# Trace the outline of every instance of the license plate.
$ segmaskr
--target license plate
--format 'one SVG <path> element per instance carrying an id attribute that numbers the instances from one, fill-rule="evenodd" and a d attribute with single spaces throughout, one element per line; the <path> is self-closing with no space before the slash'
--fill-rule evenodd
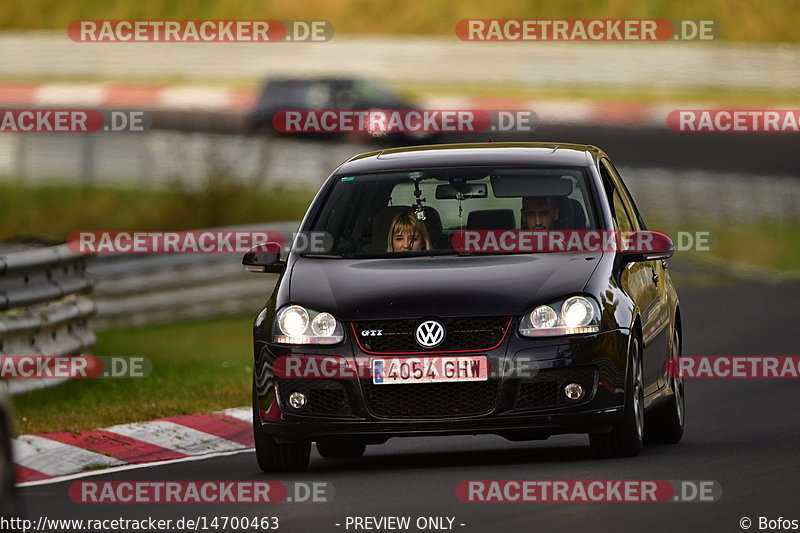
<path id="1" fill-rule="evenodd" d="M 454 356 L 450 357 L 411 357 L 376 359 L 372 359 L 372 370 L 373 384 L 409 384 L 451 382 L 484 381 L 488 380 L 488 360 L 486 356 Z"/>

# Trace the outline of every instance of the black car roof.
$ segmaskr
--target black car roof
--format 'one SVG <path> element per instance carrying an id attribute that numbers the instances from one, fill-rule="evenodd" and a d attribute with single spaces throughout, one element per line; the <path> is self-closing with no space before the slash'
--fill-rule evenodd
<path id="1" fill-rule="evenodd" d="M 605 155 L 599 148 L 589 145 L 562 143 L 463 143 L 406 147 L 374 151 L 357 155 L 343 163 L 337 170 L 336 174 L 353 174 L 394 170 L 468 166 L 588 166 L 600 157 Z"/>
<path id="2" fill-rule="evenodd" d="M 286 84 L 316 84 L 320 83 L 335 84 L 350 84 L 360 80 L 359 78 L 349 77 L 334 77 L 320 76 L 318 77 L 277 77 L 266 80 L 266 85 L 275 84 L 275 85 Z"/>

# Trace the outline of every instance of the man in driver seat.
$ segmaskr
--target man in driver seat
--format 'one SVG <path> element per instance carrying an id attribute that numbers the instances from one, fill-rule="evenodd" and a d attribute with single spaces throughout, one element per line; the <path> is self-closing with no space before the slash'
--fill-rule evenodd
<path id="1" fill-rule="evenodd" d="M 522 202 L 521 217 L 522 229 L 527 230 L 551 230 L 555 229 L 555 225 L 559 218 L 559 210 L 556 198 L 549 196 L 542 196 L 540 197 L 523 197 Z"/>

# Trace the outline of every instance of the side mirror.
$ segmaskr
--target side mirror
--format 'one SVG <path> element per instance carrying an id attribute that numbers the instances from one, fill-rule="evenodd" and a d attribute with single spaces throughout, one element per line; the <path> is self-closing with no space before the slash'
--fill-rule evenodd
<path id="1" fill-rule="evenodd" d="M 636 231 L 632 232 L 620 232 L 621 250 L 621 254 L 626 261 L 632 262 L 662 260 L 668 259 L 673 255 L 675 250 L 673 242 L 670 237 L 663 233 L 654 231 Z"/>
<path id="2" fill-rule="evenodd" d="M 286 262 L 280 260 L 281 244 L 274 242 L 268 242 L 266 243 L 257 245 L 249 249 L 245 254 L 243 258 L 242 263 L 247 271 L 254 272 L 258 272 L 281 273 L 286 266 Z"/>

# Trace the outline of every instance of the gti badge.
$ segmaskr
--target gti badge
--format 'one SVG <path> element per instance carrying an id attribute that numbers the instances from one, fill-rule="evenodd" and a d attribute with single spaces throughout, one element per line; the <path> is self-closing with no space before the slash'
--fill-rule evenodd
<path id="1" fill-rule="evenodd" d="M 443 341 L 445 337 L 445 328 L 441 323 L 435 320 L 427 320 L 419 325 L 416 329 L 415 334 L 415 338 L 419 345 L 425 348 L 433 348 L 440 345 Z"/>
<path id="2" fill-rule="evenodd" d="M 361 333 L 362 337 L 375 336 L 382 336 L 382 330 L 362 330 Z"/>

